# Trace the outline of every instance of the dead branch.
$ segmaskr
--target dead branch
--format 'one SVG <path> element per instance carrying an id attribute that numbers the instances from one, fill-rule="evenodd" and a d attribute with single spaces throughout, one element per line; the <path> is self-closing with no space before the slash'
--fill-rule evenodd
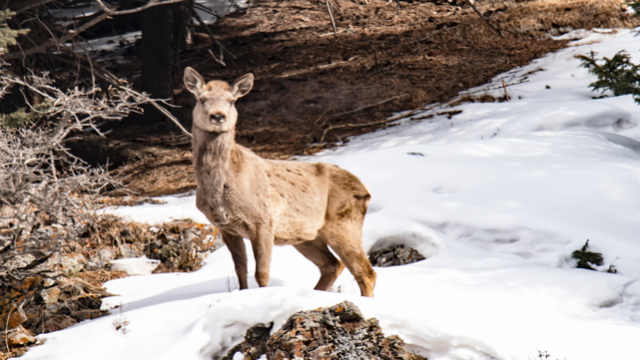
<path id="1" fill-rule="evenodd" d="M 310 72 L 317 70 L 324 70 L 331 69 L 337 67 L 342 66 L 356 59 L 358 57 L 354 56 L 345 61 L 334 62 L 334 63 L 320 65 L 312 67 L 306 69 L 296 70 L 290 72 L 286 72 L 278 76 L 280 78 L 284 78 L 298 75 Z"/>
<path id="2" fill-rule="evenodd" d="M 348 124 L 332 125 L 325 129 L 318 143 L 323 143 L 327 133 L 332 130 L 343 128 L 352 128 L 372 126 L 381 125 L 389 123 L 405 118 L 414 114 L 418 112 L 424 111 L 428 111 L 438 106 L 440 104 L 436 104 L 426 108 L 423 105 L 408 112 L 393 117 L 378 121 L 366 123 L 358 124 Z"/>
<path id="3" fill-rule="evenodd" d="M 343 116 L 349 114 L 350 114 L 361 111 L 365 109 L 381 105 L 390 101 L 407 96 L 409 95 L 405 93 L 406 94 L 402 94 L 395 96 L 391 97 L 382 101 L 372 104 L 362 106 L 350 111 L 345 112 L 337 114 L 331 115 L 332 118 Z"/>
<path id="4" fill-rule="evenodd" d="M 474 2 L 469 0 L 463 0 L 468 3 L 478 15 L 481 19 L 482 19 L 492 28 L 497 32 L 500 37 L 505 38 L 501 31 L 501 30 L 496 27 L 490 22 L 488 18 L 487 18 L 478 10 L 474 4 Z"/>
<path id="5" fill-rule="evenodd" d="M 329 0 L 325 0 L 332 25 L 334 31 L 334 35 L 337 35 L 337 30 L 331 7 L 331 1 Z"/>
<path id="6" fill-rule="evenodd" d="M 53 0 L 32 0 L 30 1 L 26 1 L 24 2 L 22 7 L 13 10 L 17 13 L 20 13 L 49 3 L 55 1 Z"/>
<path id="7" fill-rule="evenodd" d="M 112 73 L 98 64 L 93 64 L 98 71 L 80 64 L 79 67 L 84 70 L 89 72 L 93 75 L 105 81 L 114 87 L 128 92 L 139 98 L 143 98 L 147 96 L 147 94 L 139 93 L 127 87 L 123 87 L 118 78 Z M 157 103 L 160 102 L 165 103 L 165 100 L 151 99 L 149 98 L 147 102 L 151 104 L 176 125 L 180 128 L 181 131 L 190 137 L 192 137 L 191 133 L 182 126 L 177 118 L 166 109 Z M 52 55 L 49 55 L 64 63 L 76 64 L 73 61 Z M 79 58 L 91 63 L 91 60 L 87 57 L 71 52 L 71 53 Z M 99 130 L 95 129 L 99 134 L 100 134 Z"/>
<path id="8" fill-rule="evenodd" d="M 19 52 L 15 52 L 0 56 L 4 60 L 10 60 L 28 56 L 48 50 L 49 48 L 63 44 L 67 41 L 77 36 L 84 31 L 109 17 L 109 14 L 103 14 L 88 22 L 75 30 L 71 30 L 64 36 L 58 39 L 54 39 L 50 40 L 43 44 L 39 46 L 35 47 Z"/>
<path id="9" fill-rule="evenodd" d="M 190 7 L 190 10 L 193 16 L 198 22 L 205 30 L 212 40 L 220 49 L 225 51 L 231 56 L 232 56 L 234 60 L 238 58 L 221 44 L 213 34 L 210 29 L 203 20 L 200 16 L 193 8 L 194 7 Z M 222 60 L 222 55 L 221 58 Z"/>
<path id="10" fill-rule="evenodd" d="M 186 0 L 167 0 L 163 1 L 159 0 L 151 0 L 145 5 L 137 8 L 126 10 L 117 11 L 109 8 L 100 0 L 95 0 L 103 11 L 108 15 L 112 16 L 119 15 L 123 15 L 130 14 L 142 11 L 155 6 L 172 4 L 182 2 Z"/>
<path id="11" fill-rule="evenodd" d="M 224 67 L 226 67 L 226 65 L 223 60 L 223 52 L 221 48 L 220 50 L 220 59 L 216 58 L 216 57 L 211 50 L 212 49 L 207 49 L 214 61 L 218 63 Z"/>
<path id="12" fill-rule="evenodd" d="M 158 100 L 154 100 L 150 102 L 153 106 L 161 112 L 181 129 L 181 131 L 190 137 L 192 137 L 192 134 L 183 127 L 180 123 L 177 118 L 176 118 L 165 108 L 158 104 Z"/>
<path id="13" fill-rule="evenodd" d="M 502 83 L 503 89 L 504 91 L 505 101 L 509 101 L 510 99 L 510 98 L 507 91 L 507 86 L 503 78 Z"/>

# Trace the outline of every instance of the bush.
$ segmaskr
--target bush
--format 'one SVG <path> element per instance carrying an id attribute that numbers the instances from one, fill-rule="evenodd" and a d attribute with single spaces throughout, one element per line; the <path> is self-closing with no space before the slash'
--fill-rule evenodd
<path id="1" fill-rule="evenodd" d="M 592 270 L 597 270 L 591 266 L 593 265 L 598 266 L 603 266 L 603 257 L 601 253 L 593 252 L 587 250 L 588 248 L 589 240 L 587 240 L 584 245 L 580 250 L 575 250 L 572 254 L 572 258 L 577 259 L 577 268 L 580 268 Z"/>
<path id="2" fill-rule="evenodd" d="M 630 94 L 634 95 L 635 102 L 640 104 L 640 73 L 639 75 L 640 66 L 631 62 L 629 54 L 623 50 L 619 52 L 611 59 L 604 57 L 601 59 L 596 58 L 597 53 L 592 51 L 589 56 L 580 55 L 576 56 L 582 62 L 581 67 L 587 68 L 591 74 L 595 74 L 599 80 L 588 85 L 595 91 L 599 90 L 603 93 L 607 90 L 611 91 L 617 96 Z"/>

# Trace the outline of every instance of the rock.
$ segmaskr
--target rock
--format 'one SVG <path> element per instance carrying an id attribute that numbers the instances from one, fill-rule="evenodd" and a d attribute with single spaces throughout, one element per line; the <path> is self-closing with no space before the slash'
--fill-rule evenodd
<path id="1" fill-rule="evenodd" d="M 56 286 L 57 287 L 46 288 L 48 289 L 43 289 L 40 293 L 42 297 L 45 304 L 54 304 L 58 302 L 58 299 L 61 293 L 61 290 Z"/>
<path id="2" fill-rule="evenodd" d="M 89 259 L 85 265 L 85 269 L 89 271 L 93 271 L 101 269 L 108 265 L 110 261 L 115 259 L 115 252 L 108 248 L 102 248 L 93 256 Z"/>
<path id="3" fill-rule="evenodd" d="M 410 247 L 405 248 L 404 245 L 394 245 L 374 252 L 369 255 L 369 259 L 372 265 L 373 266 L 382 267 L 402 265 L 412 263 L 426 259 L 425 257 L 416 250 Z"/>
<path id="4" fill-rule="evenodd" d="M 130 245 L 132 244 L 124 244 L 120 246 L 119 247 L 119 248 L 124 258 L 133 258 L 137 257 L 137 255 L 135 249 Z"/>
<path id="5" fill-rule="evenodd" d="M 76 253 L 74 254 L 70 254 L 62 256 L 60 262 L 63 267 L 63 271 L 67 273 L 75 273 L 79 272 L 83 269 L 86 259 L 82 254 Z"/>
<path id="6" fill-rule="evenodd" d="M 12 347 L 19 346 L 23 346 L 31 344 L 36 342 L 36 339 L 30 332 L 20 325 L 15 328 L 8 331 L 7 337 L 7 341 L 8 345 Z"/>
<path id="7" fill-rule="evenodd" d="M 57 284 L 57 282 L 56 281 L 52 279 L 47 278 L 43 280 L 43 287 L 45 288 L 49 288 Z"/>
<path id="8" fill-rule="evenodd" d="M 6 267 L 10 269 L 19 269 L 25 267 L 34 261 L 36 258 L 34 255 L 30 254 L 26 253 L 28 254 L 24 254 L 18 255 L 8 260 L 4 265 Z"/>
<path id="9" fill-rule="evenodd" d="M 235 352 L 243 352 L 245 360 L 256 360 L 265 353 L 268 360 L 300 360 L 305 359 L 314 360 L 357 360 L 361 359 L 380 360 L 412 360 L 425 359 L 420 356 L 408 353 L 404 348 L 404 342 L 397 336 L 385 337 L 375 318 L 365 319 L 359 309 L 351 302 L 346 301 L 331 307 L 294 313 L 281 328 L 269 336 L 270 327 L 260 324 L 249 329 L 245 337 L 245 342 L 239 344 L 232 348 L 224 359 L 233 359 Z"/>
<path id="10" fill-rule="evenodd" d="M 115 259 L 115 251 L 111 249 L 107 248 L 103 248 L 98 251 L 99 259 L 105 262 L 108 262 Z"/>
<path id="11" fill-rule="evenodd" d="M 267 342 L 270 337 L 270 332 L 273 326 L 273 322 L 267 325 L 260 323 L 248 329 L 245 336 L 245 341 L 233 347 L 226 356 L 220 360 L 233 360 L 235 354 L 239 352 L 243 354 L 243 360 L 258 360 L 263 355 L 267 353 Z"/>

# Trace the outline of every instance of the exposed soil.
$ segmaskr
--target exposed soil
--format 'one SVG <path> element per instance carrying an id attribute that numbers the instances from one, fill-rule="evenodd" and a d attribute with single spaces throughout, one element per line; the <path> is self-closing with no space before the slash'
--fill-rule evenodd
<path id="1" fill-rule="evenodd" d="M 427 103 L 448 101 L 460 91 L 483 84 L 496 75 L 563 47 L 567 42 L 551 40 L 548 33 L 560 34 L 574 28 L 638 27 L 640 21 L 628 14 L 621 0 L 477 0 L 476 7 L 503 33 L 504 39 L 480 18 L 468 4 L 452 5 L 444 1 L 420 1 L 404 2 L 333 0 L 337 35 L 333 31 L 325 3 L 311 0 L 257 0 L 249 8 L 226 17 L 210 29 L 236 58 L 225 53 L 223 66 L 213 60 L 207 49 L 218 51 L 203 29 L 196 28 L 192 45 L 181 53 L 182 67 L 192 66 L 207 78 L 231 81 L 250 71 L 256 76 L 255 89 L 238 103 L 239 117 L 237 141 L 267 158 L 287 158 L 294 155 L 311 154 L 341 142 L 348 141 L 348 137 L 376 130 L 376 126 L 361 125 L 384 119 L 395 111 L 411 109 Z M 149 137 L 129 128 L 114 135 L 118 138 L 152 148 L 134 164 L 117 170 L 133 190 L 148 196 L 181 192 L 195 187 L 188 138 L 177 131 L 166 135 Z M 189 116 L 194 100 L 176 75 L 175 102 L 183 107 L 178 112 L 187 128 L 191 126 Z M 326 128 L 343 124 L 357 125 L 328 131 L 323 137 Z M 137 72 L 134 66 L 123 71 Z"/>

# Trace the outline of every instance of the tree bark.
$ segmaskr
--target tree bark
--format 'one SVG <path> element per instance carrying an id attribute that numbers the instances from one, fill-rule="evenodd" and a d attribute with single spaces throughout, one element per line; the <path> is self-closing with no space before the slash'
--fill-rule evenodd
<path id="1" fill-rule="evenodd" d="M 180 71 L 178 63 L 181 40 L 184 36 L 188 18 L 184 17 L 187 13 L 185 5 L 181 4 L 151 7 L 143 12 L 142 29 L 141 60 L 142 64 L 141 75 L 141 90 L 147 92 L 154 98 L 173 100 L 173 76 Z M 157 109 L 147 106 L 142 122 L 148 124 L 167 119 Z"/>
<path id="2" fill-rule="evenodd" d="M 173 95 L 172 88 L 172 75 L 173 59 L 175 58 L 173 42 L 172 19 L 173 12 L 170 6 L 159 6 L 145 10 L 143 15 L 141 57 L 142 62 L 141 77 L 141 89 L 156 98 L 172 99 Z"/>
<path id="3" fill-rule="evenodd" d="M 173 100 L 173 92 L 172 73 L 175 56 L 173 42 L 174 44 L 173 19 L 173 12 L 171 6 L 156 6 L 143 11 L 142 29 L 141 60 L 142 64 L 141 73 L 141 90 L 148 93 L 154 98 Z M 159 111 L 148 104 L 145 108 L 145 115 L 140 119 L 142 123 L 154 123 L 161 120 L 162 116 Z"/>

